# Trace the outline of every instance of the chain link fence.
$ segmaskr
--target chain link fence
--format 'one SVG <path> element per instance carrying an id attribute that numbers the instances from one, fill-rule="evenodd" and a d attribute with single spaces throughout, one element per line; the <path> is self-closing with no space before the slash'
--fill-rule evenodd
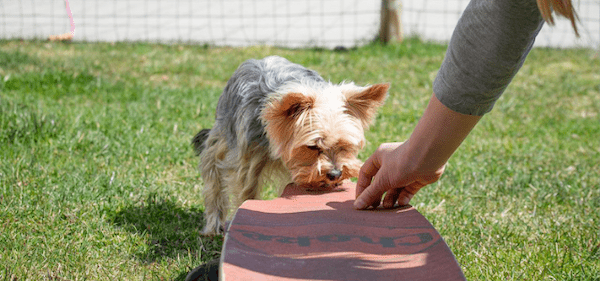
<path id="1" fill-rule="evenodd" d="M 52 35 L 67 33 L 71 28 L 66 6 L 69 2 L 75 26 L 74 41 L 136 41 L 170 43 L 175 42 L 223 46 L 272 45 L 286 47 L 322 47 L 326 48 L 359 46 L 376 38 L 379 28 L 381 1 L 317 0 L 292 1 L 262 0 L 70 0 L 0 0 L 0 39 L 45 39 Z M 452 31 L 469 0 L 402 0 L 400 18 L 404 36 L 418 36 L 426 40 L 445 42 L 450 38 Z M 567 20 L 559 20 L 555 26 L 545 26 L 536 41 L 536 46 L 557 47 L 582 47 L 600 49 L 600 0 L 573 0 L 579 14 L 581 38 L 576 37 Z"/>

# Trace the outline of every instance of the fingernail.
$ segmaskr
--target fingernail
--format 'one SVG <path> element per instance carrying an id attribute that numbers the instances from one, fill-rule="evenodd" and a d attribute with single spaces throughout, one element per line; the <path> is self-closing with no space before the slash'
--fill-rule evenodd
<path id="1" fill-rule="evenodd" d="M 363 209 L 365 208 L 365 204 L 364 200 L 358 199 L 356 199 L 354 203 L 355 204 L 353 204 L 356 209 Z"/>

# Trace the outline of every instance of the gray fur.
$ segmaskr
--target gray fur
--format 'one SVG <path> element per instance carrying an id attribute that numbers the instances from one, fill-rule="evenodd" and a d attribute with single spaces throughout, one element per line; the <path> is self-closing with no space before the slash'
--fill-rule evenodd
<path id="1" fill-rule="evenodd" d="M 316 72 L 277 56 L 272 56 L 259 60 L 249 60 L 241 64 L 229 80 L 218 102 L 216 110 L 216 118 L 213 128 L 202 130 L 192 141 L 197 152 L 200 152 L 202 176 L 205 185 L 203 190 L 206 222 L 202 233 L 209 235 L 221 233 L 231 199 L 237 209 L 246 199 L 259 199 L 264 169 L 267 178 L 276 177 L 288 170 L 282 161 L 269 152 L 272 144 L 266 134 L 264 120 L 262 115 L 265 107 L 276 99 L 293 91 L 309 89 L 319 93 L 333 84 L 326 81 Z M 286 180 L 292 179 L 292 174 L 286 173 Z M 229 198 L 230 193 L 233 198 Z"/>
<path id="2" fill-rule="evenodd" d="M 202 129 L 192 140 L 192 144 L 194 148 L 196 155 L 200 155 L 203 150 L 204 150 L 205 146 L 205 142 L 210 132 L 210 129 Z"/>
<path id="3" fill-rule="evenodd" d="M 249 145 L 256 145 L 268 150 L 269 143 L 259 117 L 264 105 L 267 101 L 270 94 L 276 92 L 284 83 L 311 80 L 318 84 L 327 82 L 316 72 L 277 56 L 271 56 L 260 60 L 251 59 L 240 65 L 228 82 L 219 100 L 216 111 L 216 120 L 213 128 L 219 130 L 226 138 L 230 147 L 236 147 L 237 132 L 244 132 Z"/>

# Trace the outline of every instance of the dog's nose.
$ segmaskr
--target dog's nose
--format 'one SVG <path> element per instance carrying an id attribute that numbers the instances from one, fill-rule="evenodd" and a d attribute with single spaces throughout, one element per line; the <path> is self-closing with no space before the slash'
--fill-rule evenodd
<path id="1" fill-rule="evenodd" d="M 339 178 L 342 174 L 342 171 L 339 170 L 334 168 L 335 169 L 330 170 L 327 174 L 327 178 L 330 180 L 335 180 Z"/>

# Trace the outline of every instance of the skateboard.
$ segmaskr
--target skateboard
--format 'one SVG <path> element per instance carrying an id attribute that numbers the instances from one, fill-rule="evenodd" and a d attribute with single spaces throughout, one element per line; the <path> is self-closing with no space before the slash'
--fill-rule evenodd
<path id="1" fill-rule="evenodd" d="M 273 200 L 247 200 L 236 212 L 226 231 L 219 272 L 220 280 L 466 280 L 464 275 L 452 252 L 434 227 L 412 205 L 392 209 L 354 210 L 353 205 L 355 194 L 355 183 L 347 182 L 335 189 L 324 191 L 314 191 L 291 184 L 287 186 L 281 196 Z"/>

